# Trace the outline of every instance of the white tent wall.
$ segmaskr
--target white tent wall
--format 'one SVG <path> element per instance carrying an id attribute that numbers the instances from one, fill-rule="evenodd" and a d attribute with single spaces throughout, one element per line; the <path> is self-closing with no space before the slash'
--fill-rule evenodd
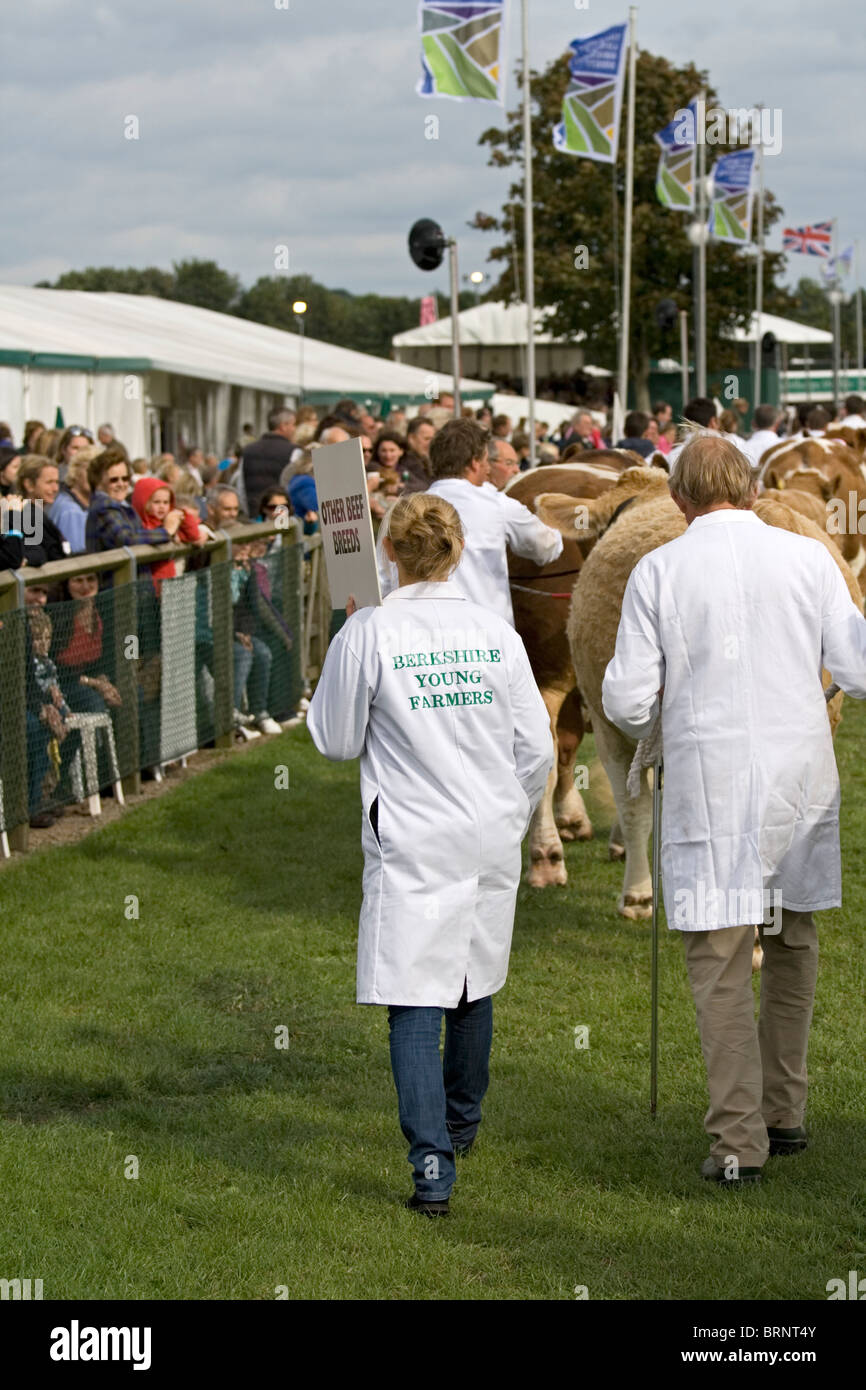
<path id="1" fill-rule="evenodd" d="M 22 372 L 22 391 L 19 414 L 23 428 L 26 395 L 26 418 L 42 420 L 48 429 L 54 427 L 57 407 L 61 407 L 65 425 L 78 424 L 88 427 L 89 383 L 89 374 L 84 372 L 58 372 L 29 369 L 29 383 Z M 21 431 L 21 427 L 17 431 L 16 440 L 20 437 Z"/>
<path id="2" fill-rule="evenodd" d="M 23 378 L 22 368 L 15 366 L 0 366 L 0 420 L 9 423 L 15 443 L 20 442 L 24 423 Z"/>
<path id="3" fill-rule="evenodd" d="M 109 421 L 133 457 L 145 451 L 144 384 L 142 378 L 106 373 L 44 370 L 30 367 L 0 367 L 0 418 L 10 423 L 16 443 L 21 443 L 25 421 L 38 418 L 49 428 L 53 428 L 58 406 L 62 411 L 65 425 L 80 424 L 94 432 L 100 423 Z"/>
<path id="4" fill-rule="evenodd" d="M 564 404 L 536 398 L 535 405 L 535 418 L 537 422 L 547 422 L 549 434 L 557 434 L 562 423 L 570 420 L 578 409 L 585 408 L 571 404 Z M 528 420 L 529 402 L 528 397 L 503 394 L 495 394 L 490 401 L 490 407 L 495 415 L 502 414 L 508 416 L 512 423 L 512 428 L 515 432 L 521 419 Z"/>
<path id="5" fill-rule="evenodd" d="M 123 442 L 131 459 L 148 455 L 150 442 L 147 438 L 145 400 L 146 382 L 144 377 L 131 374 L 92 373 L 92 392 L 90 399 L 91 411 L 86 423 L 95 433 L 101 423 L 111 423 L 117 438 Z M 64 411 L 66 423 L 85 423 L 74 420 Z"/>
<path id="6" fill-rule="evenodd" d="M 487 379 L 494 375 L 522 379 L 525 369 L 525 350 L 519 345 L 484 345 L 461 342 L 460 351 L 462 372 L 473 378 Z M 585 363 L 585 353 L 579 346 L 536 343 L 536 376 L 540 379 L 550 376 L 570 376 L 581 370 Z M 434 372 L 447 382 L 450 378 L 451 348 L 440 344 L 397 347 L 402 363 Z"/>

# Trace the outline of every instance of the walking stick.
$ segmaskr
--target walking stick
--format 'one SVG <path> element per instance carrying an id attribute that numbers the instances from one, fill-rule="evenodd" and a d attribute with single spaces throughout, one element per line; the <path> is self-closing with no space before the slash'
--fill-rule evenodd
<path id="1" fill-rule="evenodd" d="M 663 759 L 660 754 L 654 762 L 653 787 L 652 841 L 652 922 L 651 945 L 651 1028 L 650 1051 L 651 1083 L 650 1106 L 651 1117 L 655 1118 L 657 1109 L 658 1063 L 658 925 L 660 882 L 660 818 Z"/>

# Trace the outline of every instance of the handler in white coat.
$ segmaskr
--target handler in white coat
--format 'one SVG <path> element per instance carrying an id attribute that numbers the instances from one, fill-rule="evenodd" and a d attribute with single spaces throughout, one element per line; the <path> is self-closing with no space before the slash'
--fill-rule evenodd
<path id="1" fill-rule="evenodd" d="M 422 493 L 398 500 L 390 514 L 386 551 L 398 569 L 400 584 L 380 606 L 354 612 L 330 646 L 306 722 L 317 748 L 332 761 L 361 757 L 362 839 L 365 861 L 358 947 L 357 1002 L 389 1005 L 391 1062 L 416 1189 L 408 1205 L 429 1215 L 445 1214 L 455 1175 L 454 1154 L 468 1151 L 476 1134 L 487 1084 L 492 1028 L 492 995 L 505 984 L 521 863 L 521 842 L 552 766 L 553 748 L 547 714 L 521 640 L 504 619 L 467 600 L 449 576 L 462 555 L 462 533 L 456 511 L 443 499 Z M 444 1063 L 439 1056 L 442 1012 L 446 1017 Z"/>
<path id="2" fill-rule="evenodd" d="M 811 912 L 840 905 L 839 784 L 821 679 L 822 665 L 847 694 L 866 699 L 866 621 L 851 599 L 837 566 L 821 542 L 763 524 L 752 511 L 752 473 L 743 455 L 724 440 L 698 437 L 683 450 L 669 477 L 671 492 L 689 524 L 686 534 L 644 555 L 631 574 L 625 593 L 616 649 L 603 683 L 604 712 L 625 734 L 638 740 L 652 731 L 662 696 L 665 779 L 661 838 L 664 897 L 669 926 L 682 931 L 708 1079 L 710 1104 L 705 1120 L 712 1148 L 701 1172 L 715 1181 L 758 1180 L 768 1154 L 796 1152 L 805 1147 L 806 1057 L 817 971 L 817 935 Z M 759 1026 L 755 1026 L 751 974 L 754 927 L 771 914 L 761 932 L 764 952 Z"/>
<path id="3" fill-rule="evenodd" d="M 525 505 L 490 485 L 487 455 L 488 432 L 473 420 L 449 420 L 434 437 L 430 446 L 430 462 L 434 480 L 427 492 L 450 502 L 459 515 L 465 539 L 464 554 L 452 580 L 467 598 L 492 610 L 514 626 L 508 574 L 506 547 L 541 566 L 559 557 L 564 544 L 561 533 L 543 523 Z M 397 573 L 384 551 L 384 536 L 377 547 L 381 591 L 385 595 L 396 587 Z"/>

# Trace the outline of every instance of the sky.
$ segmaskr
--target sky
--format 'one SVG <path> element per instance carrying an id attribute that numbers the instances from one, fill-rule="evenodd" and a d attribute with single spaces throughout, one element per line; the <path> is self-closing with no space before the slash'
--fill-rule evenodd
<path id="1" fill-rule="evenodd" d="M 448 290 L 445 272 L 423 273 L 411 264 L 405 240 L 414 220 L 431 216 L 460 241 L 461 272 L 494 270 L 485 259 L 499 237 L 467 228 L 476 211 L 500 212 L 510 173 L 489 169 L 479 133 L 503 120 L 499 106 L 420 98 L 414 91 L 420 72 L 416 0 L 49 0 L 6 1 L 0 22 L 4 62 L 0 124 L 0 177 L 6 212 L 0 248 L 0 283 L 31 284 L 86 265 L 161 266 L 189 257 L 213 259 L 248 283 L 275 272 L 275 247 L 288 246 L 289 270 L 350 291 L 416 295 Z M 646 0 L 638 6 L 638 44 L 679 64 L 690 61 L 707 70 L 725 108 L 762 104 L 782 111 L 782 152 L 766 161 L 766 182 L 784 206 L 784 225 L 838 218 L 840 246 L 862 234 L 861 280 L 866 276 L 866 197 L 860 103 L 866 60 L 866 32 L 860 0 L 735 0 L 713 7 L 699 0 Z M 530 55 L 538 70 L 566 49 L 571 39 L 625 20 L 628 6 L 617 0 L 530 0 Z M 510 1 L 507 105 L 515 105 L 514 65 L 519 43 L 519 3 Z M 817 272 L 815 260 L 790 256 L 788 281 Z M 425 117 L 439 116 L 439 140 L 425 139 Z M 767 239 L 773 250 L 781 245 L 781 221 Z"/>

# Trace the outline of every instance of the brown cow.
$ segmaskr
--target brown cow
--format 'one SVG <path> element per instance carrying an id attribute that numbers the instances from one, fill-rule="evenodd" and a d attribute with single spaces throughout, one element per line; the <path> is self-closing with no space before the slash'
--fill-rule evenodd
<path id="1" fill-rule="evenodd" d="M 576 577 L 595 536 L 566 537 L 562 554 L 543 569 L 509 552 L 509 570 L 515 625 L 525 644 L 539 688 L 549 713 L 557 754 L 556 764 L 530 827 L 530 884 L 536 888 L 568 882 L 561 840 L 589 839 L 593 830 L 573 774 L 577 750 L 584 733 L 582 711 L 566 635 L 566 625 L 569 602 Z M 575 498 L 595 498 L 614 486 L 622 470 L 644 462 L 627 450 L 586 451 L 564 464 L 548 465 L 517 475 L 509 484 L 506 492 L 532 509 L 538 493 L 557 488 Z"/>
<path id="2" fill-rule="evenodd" d="M 633 799 L 626 794 L 626 778 L 636 745 L 605 719 L 600 699 L 603 676 L 614 650 L 623 594 L 630 573 L 640 557 L 684 532 L 686 523 L 670 497 L 666 485 L 645 486 L 646 479 L 639 479 L 640 486 L 633 502 L 604 533 L 583 568 L 575 589 L 569 620 L 569 633 L 578 684 L 591 716 L 596 745 L 613 790 L 626 847 L 625 880 L 617 908 L 623 916 L 638 919 L 651 913 L 651 889 L 647 847 L 651 816 L 651 799 L 646 771 L 642 774 L 640 794 Z M 759 498 L 754 509 L 764 522 L 819 539 L 831 550 L 855 602 L 860 598 L 854 578 L 825 532 L 805 516 L 772 499 Z M 557 516 L 564 518 L 563 534 L 570 534 L 571 520 L 563 515 L 567 506 L 574 511 L 574 499 L 541 497 L 536 511 L 549 524 L 557 525 Z M 614 499 L 614 490 L 590 505 L 591 512 L 607 511 Z M 832 724 L 837 724 L 842 697 L 838 694 L 828 707 Z M 626 495 L 635 482 L 630 471 L 623 474 L 617 489 Z"/>
<path id="3" fill-rule="evenodd" d="M 856 452 L 843 441 L 829 438 L 809 439 L 773 447 L 762 456 L 761 464 L 764 483 L 768 489 L 785 490 L 792 487 L 820 498 L 826 504 L 825 531 L 833 538 L 861 585 L 861 590 L 866 589 L 866 480 Z"/>

